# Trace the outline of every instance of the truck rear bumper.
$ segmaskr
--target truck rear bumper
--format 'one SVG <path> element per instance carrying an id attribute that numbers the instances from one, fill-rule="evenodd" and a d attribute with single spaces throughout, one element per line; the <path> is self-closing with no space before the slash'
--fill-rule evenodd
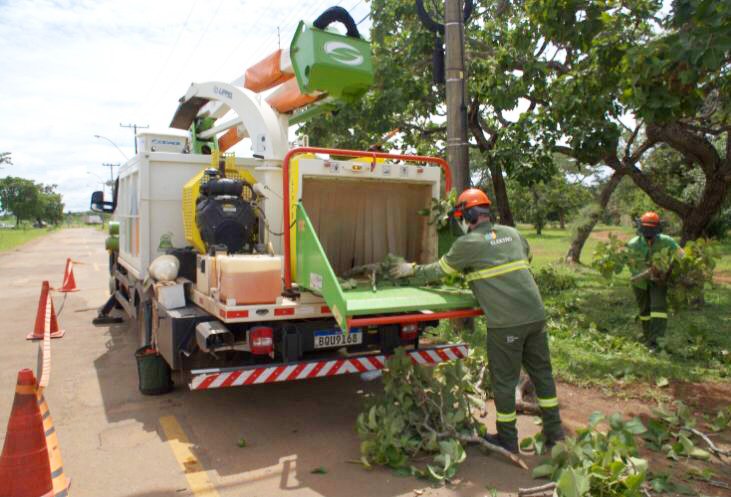
<path id="1" fill-rule="evenodd" d="M 191 370 L 190 390 L 201 390 L 290 381 L 380 370 L 385 368 L 387 357 L 383 354 L 363 354 L 333 359 L 317 360 L 283 364 L 273 364 L 250 366 L 239 368 L 205 369 Z M 468 352 L 467 344 L 429 346 L 406 352 L 415 364 L 432 365 L 447 361 L 465 358 Z"/>

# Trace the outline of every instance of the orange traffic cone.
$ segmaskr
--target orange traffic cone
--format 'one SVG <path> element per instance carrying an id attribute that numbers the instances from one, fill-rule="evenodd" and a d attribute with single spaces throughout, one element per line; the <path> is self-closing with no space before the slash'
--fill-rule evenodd
<path id="1" fill-rule="evenodd" d="M 58 439 L 50 412 L 43 394 L 42 388 L 38 388 L 36 392 L 37 400 L 43 421 L 43 426 L 45 434 L 52 480 L 53 493 L 54 497 L 67 497 L 70 485 L 70 478 L 66 478 L 64 471 Z"/>
<path id="2" fill-rule="evenodd" d="M 42 285 L 42 289 L 39 302 L 35 324 L 34 331 L 27 335 L 26 339 L 30 340 L 43 339 L 45 330 L 49 329 L 51 338 L 59 338 L 65 335 L 65 331 L 59 329 L 58 321 L 55 312 L 53 302 L 49 294 L 50 286 L 48 281 L 43 281 Z"/>
<path id="3" fill-rule="evenodd" d="M 76 286 L 75 278 L 73 272 L 73 266 L 74 262 L 69 258 L 67 258 L 64 274 L 62 287 L 56 291 L 63 292 L 75 292 L 80 290 Z"/>
<path id="4" fill-rule="evenodd" d="M 50 466 L 42 418 L 36 397 L 36 382 L 32 371 L 28 369 L 19 370 L 15 395 L 0 461 L 0 497 L 53 497 L 53 490 Z"/>

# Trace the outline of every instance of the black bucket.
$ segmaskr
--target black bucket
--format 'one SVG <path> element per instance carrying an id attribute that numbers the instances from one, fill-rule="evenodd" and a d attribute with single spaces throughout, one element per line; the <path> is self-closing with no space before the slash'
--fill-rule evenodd
<path id="1" fill-rule="evenodd" d="M 139 349 L 135 352 L 135 356 L 137 364 L 140 392 L 145 395 L 160 395 L 170 392 L 173 388 L 173 383 L 171 377 L 171 370 L 169 366 L 160 354 L 148 345 Z"/>

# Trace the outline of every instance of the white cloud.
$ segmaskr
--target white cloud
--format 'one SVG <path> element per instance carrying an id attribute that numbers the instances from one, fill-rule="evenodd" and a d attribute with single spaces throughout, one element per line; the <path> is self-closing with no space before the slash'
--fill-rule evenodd
<path id="1" fill-rule="evenodd" d="M 357 22 L 368 13 L 368 6 L 365 0 L 179 0 L 57 0 L 0 1 L 0 150 L 12 152 L 14 165 L 5 168 L 2 173 L 58 184 L 68 210 L 87 209 L 90 192 L 98 188 L 98 179 L 87 171 L 106 179 L 110 171 L 101 163 L 125 161 L 123 156 L 108 142 L 94 138 L 96 133 L 112 139 L 130 157 L 133 153 L 133 132 L 118 125 L 134 122 L 160 129 L 168 125 L 180 97 L 192 81 L 232 80 L 243 72 L 246 67 L 277 48 L 277 27 L 280 27 L 282 45 L 287 45 L 299 19 L 312 20 L 328 6 L 340 4 L 349 9 Z"/>

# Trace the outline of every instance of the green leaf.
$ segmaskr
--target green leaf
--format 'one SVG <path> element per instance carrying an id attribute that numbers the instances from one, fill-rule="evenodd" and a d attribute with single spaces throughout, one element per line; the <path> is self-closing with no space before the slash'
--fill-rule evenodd
<path id="1" fill-rule="evenodd" d="M 521 440 L 519 445 L 521 450 L 528 451 L 533 449 L 534 445 L 534 441 L 533 437 L 528 437 Z"/>
<path id="2" fill-rule="evenodd" d="M 322 466 L 320 466 L 316 468 L 312 470 L 311 469 L 311 474 L 327 474 L 327 470 Z"/>
<path id="3" fill-rule="evenodd" d="M 237 445 L 239 448 L 243 448 L 247 447 L 247 443 L 246 439 L 242 437 L 238 440 Z"/>
<path id="4" fill-rule="evenodd" d="M 696 447 L 691 450 L 688 455 L 693 458 L 706 461 L 710 459 L 711 458 L 711 454 L 707 451 L 703 449 L 699 448 Z"/>
<path id="5" fill-rule="evenodd" d="M 584 470 L 572 468 L 568 468 L 562 472 L 557 483 L 557 487 L 560 493 L 564 497 L 581 497 L 587 494 L 590 488 L 590 481 L 589 477 Z"/>
<path id="6" fill-rule="evenodd" d="M 656 385 L 660 388 L 663 388 L 669 386 L 669 381 L 667 378 L 663 377 L 658 377 L 656 381 Z"/>
<path id="7" fill-rule="evenodd" d="M 644 425 L 639 418 L 636 417 L 626 422 L 624 427 L 626 431 L 634 435 L 644 434 L 648 430 Z"/>
<path id="8" fill-rule="evenodd" d="M 557 468 L 553 465 L 549 463 L 545 463 L 534 468 L 532 474 L 533 478 L 548 478 L 554 473 Z"/>

